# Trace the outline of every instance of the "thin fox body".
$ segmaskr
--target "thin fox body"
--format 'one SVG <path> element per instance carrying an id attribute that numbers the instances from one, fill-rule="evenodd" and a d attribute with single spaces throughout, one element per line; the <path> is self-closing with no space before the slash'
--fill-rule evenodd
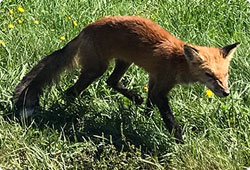
<path id="1" fill-rule="evenodd" d="M 146 103 L 148 108 L 154 105 L 158 107 L 164 122 L 170 133 L 174 133 L 175 138 L 179 141 L 182 141 L 181 129 L 174 117 L 168 103 L 167 94 L 176 84 L 198 82 L 204 84 L 209 88 L 217 95 L 223 97 L 229 95 L 228 82 L 228 72 L 230 61 L 238 43 L 226 46 L 222 48 L 208 47 L 204 47 L 196 45 L 190 45 L 173 36 L 161 27 L 152 21 L 141 17 L 131 16 L 116 16 L 103 18 L 86 26 L 78 36 L 61 49 L 51 54 L 40 61 L 23 79 L 18 85 L 14 94 L 16 104 L 21 116 L 29 116 L 38 104 L 39 96 L 42 92 L 42 88 L 56 79 L 65 68 L 73 65 L 75 57 L 79 57 L 79 63 L 82 67 L 80 76 L 76 83 L 66 91 L 66 95 L 71 96 L 75 96 L 79 94 L 106 71 L 109 65 L 110 60 L 114 58 L 116 64 L 114 70 L 107 80 L 107 84 L 137 104 L 141 104 L 143 101 L 142 97 L 134 91 L 126 88 L 121 84 L 120 79 L 132 63 L 133 63 L 145 69 L 149 73 L 148 98 Z"/>

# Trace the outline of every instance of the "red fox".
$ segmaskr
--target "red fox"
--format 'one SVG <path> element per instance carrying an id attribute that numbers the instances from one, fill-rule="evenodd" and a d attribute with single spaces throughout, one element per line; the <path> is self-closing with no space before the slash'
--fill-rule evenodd
<path id="1" fill-rule="evenodd" d="M 82 67 L 80 76 L 76 83 L 66 91 L 66 96 L 75 96 L 79 94 L 104 73 L 107 69 L 111 59 L 115 58 L 115 67 L 112 73 L 107 80 L 107 84 L 137 104 L 142 104 L 143 98 L 134 91 L 128 89 L 123 86 L 120 80 L 123 75 L 132 63 L 143 68 L 149 73 L 148 96 L 146 103 L 147 107 L 157 106 L 168 131 L 173 134 L 177 141 L 182 141 L 181 127 L 178 124 L 170 108 L 167 95 L 170 90 L 177 84 L 199 82 L 206 85 L 210 89 L 218 96 L 224 97 L 229 95 L 228 80 L 228 73 L 230 61 L 235 50 L 240 43 L 238 42 L 221 48 L 209 47 L 188 44 L 177 38 L 149 19 L 135 16 L 112 16 L 102 18 L 86 26 L 78 36 L 71 41 L 63 48 L 54 52 L 41 60 L 22 80 L 18 85 L 14 93 L 15 104 L 19 112 L 20 116 L 30 116 L 39 104 L 39 96 L 42 92 L 42 88 L 55 80 L 64 69 L 73 65 L 76 57 L 79 57 L 79 63 Z"/>

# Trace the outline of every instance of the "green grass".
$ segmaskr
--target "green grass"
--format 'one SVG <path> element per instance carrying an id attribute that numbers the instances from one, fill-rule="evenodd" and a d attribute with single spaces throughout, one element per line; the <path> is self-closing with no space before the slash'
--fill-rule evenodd
<path id="1" fill-rule="evenodd" d="M 10 169 L 181 169 L 196 169 L 205 170 L 216 169 L 241 170 L 250 167 L 250 45 L 250 4 L 245 0 L 220 1 L 208 0 L 184 0 L 180 1 L 170 0 L 139 1 L 119 0 L 67 0 L 60 0 L 56 1 L 44 0 L 25 1 L 19 0 L 4 0 L 0 5 L 0 39 L 5 43 L 5 47 L 0 46 L 0 167 L 5 170 Z M 107 86 L 105 82 L 113 67 L 99 80 L 93 84 L 79 97 L 73 103 L 68 103 L 62 99 L 63 91 L 69 87 L 77 79 L 78 71 L 68 72 L 62 76 L 59 84 L 45 89 L 45 93 L 41 97 L 41 108 L 30 122 L 21 123 L 16 120 L 10 120 L 5 117 L 13 114 L 12 94 L 16 86 L 21 79 L 41 58 L 62 47 L 75 36 L 89 23 L 106 15 L 138 15 L 152 19 L 174 35 L 188 42 L 203 45 L 222 46 L 239 41 L 241 45 L 237 50 L 231 65 L 230 74 L 231 95 L 223 99 L 215 96 L 208 98 L 205 94 L 206 87 L 197 84 L 190 86 L 176 86 L 170 93 L 170 103 L 177 119 L 184 128 L 184 137 L 185 143 L 181 145 L 176 144 L 165 128 L 157 109 L 155 109 L 155 115 L 149 118 L 144 115 L 143 105 L 137 106 Z M 148 76 L 143 70 L 133 65 L 122 80 L 127 87 L 135 89 L 146 98 L 146 93 L 143 88 L 147 83 Z M 17 6 L 22 6 L 26 12 L 20 14 L 17 10 Z M 79 23 L 75 28 L 72 23 L 73 19 Z M 14 24 L 14 29 L 8 29 L 8 24 Z M 60 36 L 66 36 L 66 41 L 60 40 Z M 22 24 L 17 23 L 18 18 L 22 20 Z M 10 9 L 14 10 L 14 14 L 9 13 Z M 34 24 L 34 20 L 38 20 L 39 24 Z"/>

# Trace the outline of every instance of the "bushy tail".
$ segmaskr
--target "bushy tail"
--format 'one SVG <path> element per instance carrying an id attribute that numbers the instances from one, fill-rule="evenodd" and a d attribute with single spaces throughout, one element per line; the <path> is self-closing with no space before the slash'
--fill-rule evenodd
<path id="1" fill-rule="evenodd" d="M 75 56 L 77 56 L 79 45 L 79 37 L 77 37 L 70 42 L 64 47 L 61 49 L 56 51 L 42 59 L 21 81 L 17 86 L 15 90 L 14 95 L 15 104 L 20 114 L 26 117 L 33 113 L 34 109 L 38 104 L 39 100 L 38 98 L 42 91 L 43 87 L 49 84 L 54 80 L 58 78 L 60 74 L 64 69 L 73 65 L 75 60 Z"/>

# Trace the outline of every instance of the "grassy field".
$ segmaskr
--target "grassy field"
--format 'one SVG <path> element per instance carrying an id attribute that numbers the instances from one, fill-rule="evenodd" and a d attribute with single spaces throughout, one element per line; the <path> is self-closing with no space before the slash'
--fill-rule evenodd
<path id="1" fill-rule="evenodd" d="M 0 4 L 0 128 L 0 166 L 3 170 L 22 169 L 179 169 L 210 170 L 215 169 L 232 170 L 237 169 L 242 170 L 250 167 L 250 3 L 245 0 L 220 1 L 208 0 L 183 0 L 179 1 L 171 0 L 134 1 L 126 0 L 58 0 L 54 1 L 44 0 L 25 1 L 21 0 L 3 0 Z M 209 97 L 205 94 L 206 88 L 198 84 L 190 86 L 176 86 L 170 93 L 170 103 L 177 119 L 183 127 L 184 141 L 182 145 L 176 144 L 164 126 L 158 110 L 154 109 L 156 114 L 149 118 L 144 115 L 144 105 L 136 106 L 130 101 L 107 86 L 105 80 L 111 72 L 113 64 L 101 79 L 94 83 L 79 97 L 71 104 L 63 100 L 63 91 L 73 84 L 77 78 L 79 70 L 68 72 L 62 76 L 59 84 L 46 88 L 40 102 L 41 109 L 36 112 L 32 120 L 21 122 L 15 119 L 8 119 L 13 113 L 13 107 L 12 94 L 16 86 L 22 78 L 41 58 L 62 47 L 80 32 L 83 27 L 101 17 L 107 15 L 138 15 L 152 19 L 174 35 L 185 41 L 196 44 L 221 47 L 238 41 L 242 42 L 232 61 L 230 71 L 230 81 L 231 93 L 229 97 L 223 99 L 215 96 Z M 123 82 L 126 86 L 139 92 L 146 98 L 146 92 L 144 88 L 147 84 L 148 75 L 140 68 L 132 66 L 123 78 Z"/>

